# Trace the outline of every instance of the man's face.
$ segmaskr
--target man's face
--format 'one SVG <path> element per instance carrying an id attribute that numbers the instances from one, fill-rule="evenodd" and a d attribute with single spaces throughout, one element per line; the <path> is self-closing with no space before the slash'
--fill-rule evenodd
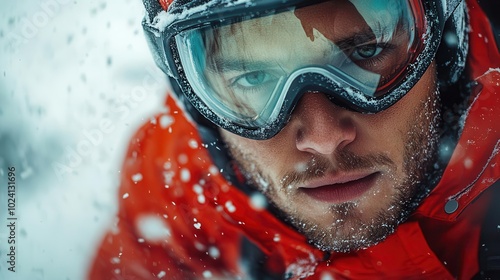
<path id="1" fill-rule="evenodd" d="M 394 231 L 395 227 L 407 217 L 422 197 L 421 185 L 426 181 L 426 172 L 433 163 L 437 137 L 438 107 L 434 67 L 431 67 L 413 89 L 400 101 L 388 109 L 377 114 L 362 114 L 349 111 L 336 106 L 321 93 L 308 93 L 301 99 L 288 124 L 279 134 L 268 140 L 253 140 L 244 138 L 223 130 L 221 133 L 233 156 L 247 177 L 286 215 L 286 219 L 309 238 L 315 245 L 324 250 L 347 251 L 363 248 L 377 243 Z"/>
<path id="2" fill-rule="evenodd" d="M 221 134 L 228 146 L 232 155 L 248 178 L 283 212 L 287 221 L 308 237 L 310 241 L 323 250 L 348 251 L 363 248 L 377 243 L 393 232 L 396 226 L 408 217 L 424 194 L 421 187 L 433 162 L 439 120 L 438 99 L 435 77 L 435 68 L 433 64 L 405 97 L 388 109 L 376 114 L 362 114 L 344 109 L 336 105 L 320 92 L 308 92 L 300 99 L 284 129 L 270 140 L 252 140 L 221 130 Z M 281 23 L 294 24 L 305 33 L 314 30 L 311 36 L 303 36 L 301 41 L 289 42 L 290 36 L 283 36 L 281 43 L 278 35 L 283 27 L 276 23 L 265 30 L 249 26 L 239 29 L 221 30 L 220 35 L 234 38 L 239 44 L 220 44 L 217 51 L 225 56 L 258 58 L 259 61 L 276 60 L 284 72 L 299 67 L 302 61 L 308 62 L 322 59 L 332 42 L 336 42 L 336 38 L 345 38 L 345 34 L 317 33 L 324 25 L 316 23 L 317 17 L 297 13 L 285 15 Z M 386 51 L 381 59 L 370 61 L 366 59 L 356 60 L 356 64 L 382 76 L 390 74 L 391 68 L 400 67 L 391 57 L 397 58 L 406 51 L 394 47 Z M 336 20 L 347 24 L 341 29 L 356 35 L 367 29 L 355 8 L 352 15 L 346 7 L 343 12 L 329 18 L 334 25 Z M 257 85 L 265 88 L 269 73 L 254 71 L 242 82 L 246 90 Z M 357 54 L 376 57 L 378 50 L 356 49 Z M 394 45 L 400 40 L 406 40 L 405 32 L 396 32 L 390 42 Z M 291 57 L 287 54 L 295 48 L 308 49 L 299 57 Z M 227 84 L 218 80 L 214 74 L 213 83 Z M 243 38 L 261 38 L 249 42 Z M 248 36 L 254 31 L 260 36 Z M 349 5 L 348 1 L 337 1 L 345 4 Z M 266 42 L 279 42 L 272 45 Z"/>

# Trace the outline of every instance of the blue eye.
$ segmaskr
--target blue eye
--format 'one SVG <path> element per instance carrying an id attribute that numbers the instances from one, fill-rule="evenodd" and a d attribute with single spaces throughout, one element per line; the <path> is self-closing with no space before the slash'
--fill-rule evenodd
<path id="1" fill-rule="evenodd" d="M 359 46 L 355 48 L 355 49 L 351 55 L 353 61 L 357 61 L 372 58 L 380 54 L 384 49 L 384 47 L 377 44 L 368 44 L 360 46 Z"/>
<path id="2" fill-rule="evenodd" d="M 248 88 L 260 86 L 276 78 L 272 75 L 263 71 L 255 71 L 253 72 L 247 73 L 237 77 L 233 83 L 234 84 L 239 87 L 246 88 Z"/>

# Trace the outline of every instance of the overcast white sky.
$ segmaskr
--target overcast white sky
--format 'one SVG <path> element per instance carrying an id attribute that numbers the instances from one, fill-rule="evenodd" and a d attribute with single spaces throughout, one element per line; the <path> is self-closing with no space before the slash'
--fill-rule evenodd
<path id="1" fill-rule="evenodd" d="M 26 0 L 20 1 L 0 0 L 0 229 L 0 279 L 83 279 L 92 254 L 105 229 L 112 221 L 116 206 L 119 171 L 127 142 L 136 128 L 160 108 L 167 85 L 161 72 L 156 69 L 148 50 L 140 24 L 144 12 L 141 0 L 106 1 L 54 0 Z M 16 274 L 7 270 L 7 216 L 7 182 L 6 173 L 8 165 L 16 167 Z"/>

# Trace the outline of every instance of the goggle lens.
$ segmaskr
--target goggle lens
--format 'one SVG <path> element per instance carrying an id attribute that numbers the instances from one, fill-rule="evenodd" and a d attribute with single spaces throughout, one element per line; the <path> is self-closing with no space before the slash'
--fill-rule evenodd
<path id="1" fill-rule="evenodd" d="M 222 120 L 245 128 L 256 129 L 276 121 L 277 118 L 283 118 L 283 112 L 290 113 L 293 102 L 303 89 L 314 87 L 314 83 L 321 84 L 320 89 L 335 97 L 340 96 L 344 103 L 353 104 L 351 109 L 366 111 L 364 105 L 382 100 L 397 86 L 422 47 L 423 25 L 415 18 L 418 13 L 412 0 L 333 0 L 302 7 L 292 7 L 286 10 L 259 17 L 231 18 L 183 31 L 174 37 L 184 74 L 193 91 L 206 106 Z M 316 78 L 307 80 L 311 75 Z"/>

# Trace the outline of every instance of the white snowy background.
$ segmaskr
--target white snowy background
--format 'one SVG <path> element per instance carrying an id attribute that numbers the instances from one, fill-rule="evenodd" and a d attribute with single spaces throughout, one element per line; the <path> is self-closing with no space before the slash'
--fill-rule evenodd
<path id="1" fill-rule="evenodd" d="M 167 87 L 163 74 L 156 68 L 148 50 L 140 23 L 144 13 L 141 0 L 104 1 L 56 0 L 0 0 L 0 279 L 84 279 L 91 259 L 106 228 L 111 224 L 116 208 L 121 162 L 131 134 L 155 112 L 160 109 Z M 7 253 L 7 166 L 16 167 L 16 226 L 16 273 L 8 272 Z"/>

